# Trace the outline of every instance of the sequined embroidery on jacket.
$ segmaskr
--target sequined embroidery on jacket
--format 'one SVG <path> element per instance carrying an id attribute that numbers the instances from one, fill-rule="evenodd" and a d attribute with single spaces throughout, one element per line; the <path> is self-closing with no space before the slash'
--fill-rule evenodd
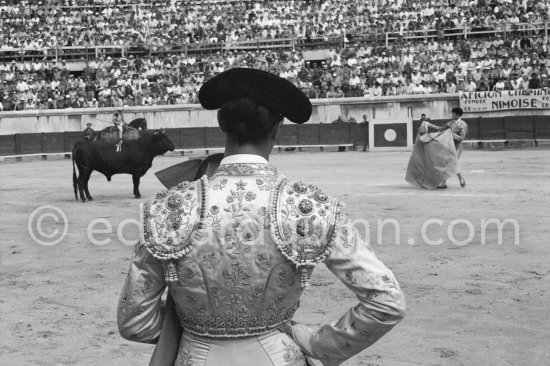
<path id="1" fill-rule="evenodd" d="M 174 187 L 157 194 L 156 198 L 143 204 L 140 211 L 140 238 L 147 251 L 156 258 L 162 261 L 165 273 L 165 281 L 170 282 L 178 281 L 177 269 L 174 261 L 190 252 L 195 242 L 201 239 L 201 227 L 205 214 L 207 177 L 203 176 L 200 180 L 193 182 L 183 182 Z"/>
<path id="2" fill-rule="evenodd" d="M 277 171 L 275 167 L 269 164 L 259 163 L 236 163 L 232 164 L 223 164 L 219 166 L 214 175 L 214 177 L 221 176 L 249 176 L 253 175 L 264 176 L 277 176 Z"/>
<path id="3" fill-rule="evenodd" d="M 322 262 L 331 251 L 338 228 L 342 223 L 343 211 L 344 207 L 342 203 L 331 199 L 317 187 L 300 182 L 291 184 L 283 176 L 277 182 L 273 191 L 271 206 L 271 235 L 283 255 L 295 264 L 302 274 L 301 285 L 307 286 L 312 267 L 317 263 Z"/>
<path id="4" fill-rule="evenodd" d="M 177 259 L 189 252 L 193 241 L 192 236 L 204 214 L 203 210 L 205 197 L 204 188 L 207 183 L 205 176 L 198 181 L 194 182 L 184 182 L 170 189 L 158 194 L 156 198 L 143 205 L 141 213 L 141 238 L 147 250 L 155 257 L 162 260 Z"/>

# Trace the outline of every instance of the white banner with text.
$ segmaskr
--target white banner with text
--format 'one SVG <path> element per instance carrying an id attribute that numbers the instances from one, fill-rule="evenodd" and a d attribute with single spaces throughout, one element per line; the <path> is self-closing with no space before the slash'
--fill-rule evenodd
<path id="1" fill-rule="evenodd" d="M 464 92 L 460 93 L 460 107 L 466 112 L 489 112 L 502 110 L 523 109 L 546 109 L 550 108 L 550 90 L 546 89 L 536 89 L 534 90 L 522 90 L 500 91 L 468 92 Z"/>

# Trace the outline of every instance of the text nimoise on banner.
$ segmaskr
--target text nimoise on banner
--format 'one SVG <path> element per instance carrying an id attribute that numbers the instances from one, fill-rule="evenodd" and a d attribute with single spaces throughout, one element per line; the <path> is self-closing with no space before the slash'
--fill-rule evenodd
<path id="1" fill-rule="evenodd" d="M 502 110 L 519 109 L 546 109 L 550 108 L 550 90 L 546 89 L 537 89 L 535 90 L 518 90 L 496 91 L 474 92 L 462 92 L 460 95 L 460 105 L 464 112 L 486 112 Z"/>

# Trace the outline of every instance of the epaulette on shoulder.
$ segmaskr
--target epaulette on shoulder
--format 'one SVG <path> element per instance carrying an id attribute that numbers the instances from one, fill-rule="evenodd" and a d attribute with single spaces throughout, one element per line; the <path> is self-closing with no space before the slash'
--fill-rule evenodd
<path id="1" fill-rule="evenodd" d="M 312 267 L 325 259 L 332 249 L 334 242 L 337 227 L 341 222 L 344 206 L 341 202 L 328 196 L 318 187 L 300 182 L 289 183 L 285 177 L 280 177 L 276 184 L 272 197 L 270 217 L 271 223 L 270 227 L 271 235 L 282 254 L 302 271 L 302 285 L 307 285 L 308 278 Z"/>
<path id="2" fill-rule="evenodd" d="M 195 230 L 200 224 L 204 215 L 205 202 L 206 176 L 193 182 L 183 182 L 169 189 L 158 193 L 154 199 L 148 201 L 142 205 L 140 212 L 141 239 L 148 251 L 155 257 L 161 260 L 177 259 L 189 253 L 193 244 L 192 235 Z"/>

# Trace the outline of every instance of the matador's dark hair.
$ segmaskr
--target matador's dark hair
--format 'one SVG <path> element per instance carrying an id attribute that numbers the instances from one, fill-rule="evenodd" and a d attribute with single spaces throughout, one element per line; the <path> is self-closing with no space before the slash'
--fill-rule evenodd
<path id="1" fill-rule="evenodd" d="M 451 110 L 452 113 L 456 113 L 460 118 L 463 114 L 463 109 L 459 107 L 456 107 Z"/>
<path id="2" fill-rule="evenodd" d="M 268 138 L 275 125 L 279 123 L 283 120 L 282 116 L 271 111 L 257 103 L 255 100 L 248 98 L 242 98 L 237 100 L 225 102 L 219 111 L 219 122 L 221 129 L 241 144 L 249 142 L 254 143 L 261 141 Z"/>

